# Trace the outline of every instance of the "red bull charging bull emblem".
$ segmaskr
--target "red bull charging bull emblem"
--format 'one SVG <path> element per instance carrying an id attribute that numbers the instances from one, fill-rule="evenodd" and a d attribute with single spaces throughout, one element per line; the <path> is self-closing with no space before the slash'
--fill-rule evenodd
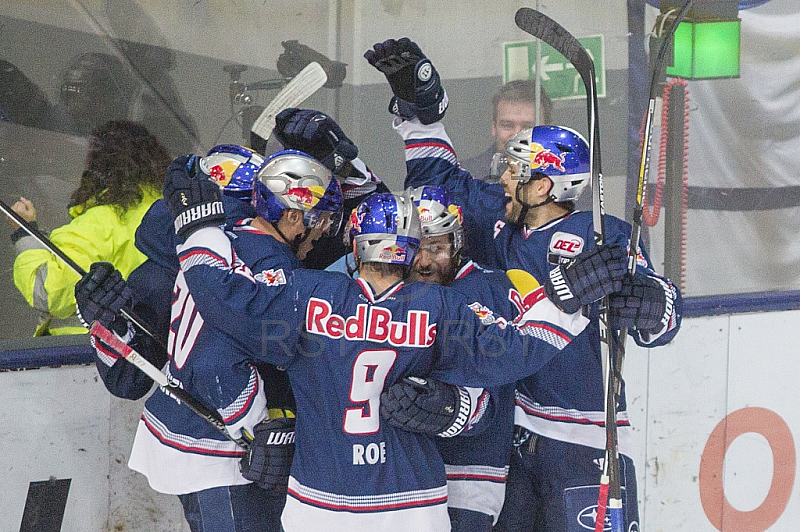
<path id="1" fill-rule="evenodd" d="M 379 254 L 379 258 L 383 260 L 388 260 L 392 262 L 396 262 L 401 263 L 405 262 L 406 254 L 406 250 L 400 246 L 394 245 L 389 245 L 391 246 L 384 247 Z"/>
<path id="2" fill-rule="evenodd" d="M 314 197 L 312 193 L 308 188 L 302 187 L 295 187 L 287 190 L 287 191 L 283 196 L 287 199 L 308 207 L 314 206 Z"/>
<path id="3" fill-rule="evenodd" d="M 541 169 L 543 170 L 552 167 L 562 172 L 566 171 L 563 165 L 565 158 L 564 154 L 557 154 L 537 143 L 532 143 L 531 148 L 531 170 Z"/>

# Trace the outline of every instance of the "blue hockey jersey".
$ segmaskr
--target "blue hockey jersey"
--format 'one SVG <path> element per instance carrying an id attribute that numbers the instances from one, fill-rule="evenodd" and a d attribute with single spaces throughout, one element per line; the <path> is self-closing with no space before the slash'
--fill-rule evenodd
<path id="1" fill-rule="evenodd" d="M 468 432 L 453 438 L 437 438 L 436 443 L 445 464 L 448 490 L 448 506 L 470 510 L 491 515 L 496 523 L 504 502 L 506 481 L 508 476 L 514 420 L 515 387 L 513 383 L 488 389 L 492 404 L 492 416 L 481 422 L 478 434 L 473 435 Z M 455 279 L 449 286 L 460 293 L 484 303 L 500 316 L 512 320 L 518 313 L 511 299 L 515 289 L 505 272 L 497 272 L 484 269 L 469 260 L 458 272 Z"/>
<path id="2" fill-rule="evenodd" d="M 458 164 L 454 149 L 441 123 L 422 125 L 418 120 L 404 121 L 396 119 L 393 126 L 404 140 L 407 171 L 406 186 L 443 185 L 451 190 L 465 217 L 464 226 L 471 257 L 493 269 L 526 271 L 537 280 L 544 281 L 553 267 L 594 246 L 592 213 L 574 211 L 537 228 L 512 227 L 504 222 L 505 193 L 501 186 L 476 180 Z M 605 430 L 604 399 L 597 305 L 590 306 L 590 323 L 569 349 L 550 360 L 542 369 L 518 383 L 516 424 L 550 438 L 605 449 Z M 655 279 L 671 293 L 674 303 L 669 311 L 667 323 L 657 334 L 647 335 L 634 330 L 629 331 L 638 345 L 653 347 L 668 343 L 679 330 L 682 302 L 679 290 L 667 279 L 654 272 L 642 245 L 637 264 L 638 271 Z M 606 241 L 628 246 L 631 232 L 630 224 L 607 214 L 605 219 Z M 619 450 L 627 455 L 631 453 L 631 435 L 623 385 L 618 414 Z M 517 297 L 518 310 L 523 313 L 529 304 L 529 294 L 520 293 Z"/>
<path id="3" fill-rule="evenodd" d="M 180 264 L 199 313 L 229 335 L 230 346 L 261 346 L 261 360 L 286 367 L 297 402 L 296 447 L 282 524 L 287 531 L 332 530 L 440 531 L 449 529 L 445 470 L 433 438 L 396 429 L 380 420 L 379 397 L 384 388 L 407 376 L 427 376 L 462 386 L 487 387 L 508 383 L 533 372 L 563 350 L 583 331 L 588 320 L 578 313 L 569 316 L 557 310 L 543 295 L 517 324 L 509 326 L 479 302 L 437 285 L 399 283 L 376 295 L 368 283 L 337 273 L 296 270 L 267 277 L 254 275 L 236 255 L 226 235 L 217 228 L 206 228 L 196 231 L 179 250 Z"/>

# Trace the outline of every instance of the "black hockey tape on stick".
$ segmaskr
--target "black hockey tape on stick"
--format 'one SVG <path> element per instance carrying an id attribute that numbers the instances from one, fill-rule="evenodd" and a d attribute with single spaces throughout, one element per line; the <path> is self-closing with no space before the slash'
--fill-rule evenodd
<path id="1" fill-rule="evenodd" d="M 247 450 L 251 444 L 243 438 L 235 438 L 230 434 L 218 413 L 207 407 L 183 389 L 173 382 L 158 368 L 151 363 L 147 359 L 121 340 L 112 332 L 97 321 L 94 321 L 90 328 L 90 334 L 97 337 L 152 379 L 169 395 L 182 402 L 198 415 L 207 421 L 227 438 Z"/>
<path id="2" fill-rule="evenodd" d="M 77 274 L 82 277 L 87 273 L 73 260 L 55 245 L 43 234 L 10 208 L 6 203 L 0 200 L 0 209 L 31 236 L 52 253 L 59 258 Z M 137 327 L 163 347 L 163 343 L 152 333 L 142 320 L 131 311 L 123 308 L 119 312 Z"/>
<path id="3" fill-rule="evenodd" d="M 605 213 L 600 154 L 599 127 L 596 80 L 594 64 L 588 53 L 570 33 L 551 18 L 536 10 L 523 7 L 516 12 L 515 21 L 520 29 L 546 42 L 571 62 L 581 77 L 586 90 L 591 173 L 593 194 L 593 220 L 595 245 L 602 245 L 605 241 Z M 607 508 L 610 516 L 612 532 L 623 532 L 623 519 L 616 419 L 616 384 L 613 373 L 616 366 L 613 357 L 619 353 L 618 344 L 615 332 L 608 327 L 608 313 L 609 303 L 607 295 L 599 303 L 599 328 L 604 372 L 606 435 L 606 448 L 598 500 L 598 513 L 595 523 L 595 532 L 603 532 Z"/>

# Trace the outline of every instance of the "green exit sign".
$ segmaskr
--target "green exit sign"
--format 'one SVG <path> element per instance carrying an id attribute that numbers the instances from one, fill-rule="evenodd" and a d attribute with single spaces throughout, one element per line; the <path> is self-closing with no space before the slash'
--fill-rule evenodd
<path id="1" fill-rule="evenodd" d="M 551 100 L 585 98 L 585 88 L 580 76 L 571 63 L 552 47 L 540 41 L 504 42 L 503 75 L 503 82 L 521 79 L 535 79 L 536 67 L 537 45 L 541 42 L 541 85 Z M 577 39 L 593 60 L 595 68 L 598 97 L 606 97 L 604 47 L 603 35 L 595 35 Z"/>

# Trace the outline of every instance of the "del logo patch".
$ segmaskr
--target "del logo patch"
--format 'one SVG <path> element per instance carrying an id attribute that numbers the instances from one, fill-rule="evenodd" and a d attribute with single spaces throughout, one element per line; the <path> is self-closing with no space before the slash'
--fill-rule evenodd
<path id="1" fill-rule="evenodd" d="M 548 253 L 548 261 L 552 264 L 559 264 L 573 258 L 583 251 L 585 244 L 584 239 L 574 234 L 562 232 L 556 232 L 551 238 Z"/>

